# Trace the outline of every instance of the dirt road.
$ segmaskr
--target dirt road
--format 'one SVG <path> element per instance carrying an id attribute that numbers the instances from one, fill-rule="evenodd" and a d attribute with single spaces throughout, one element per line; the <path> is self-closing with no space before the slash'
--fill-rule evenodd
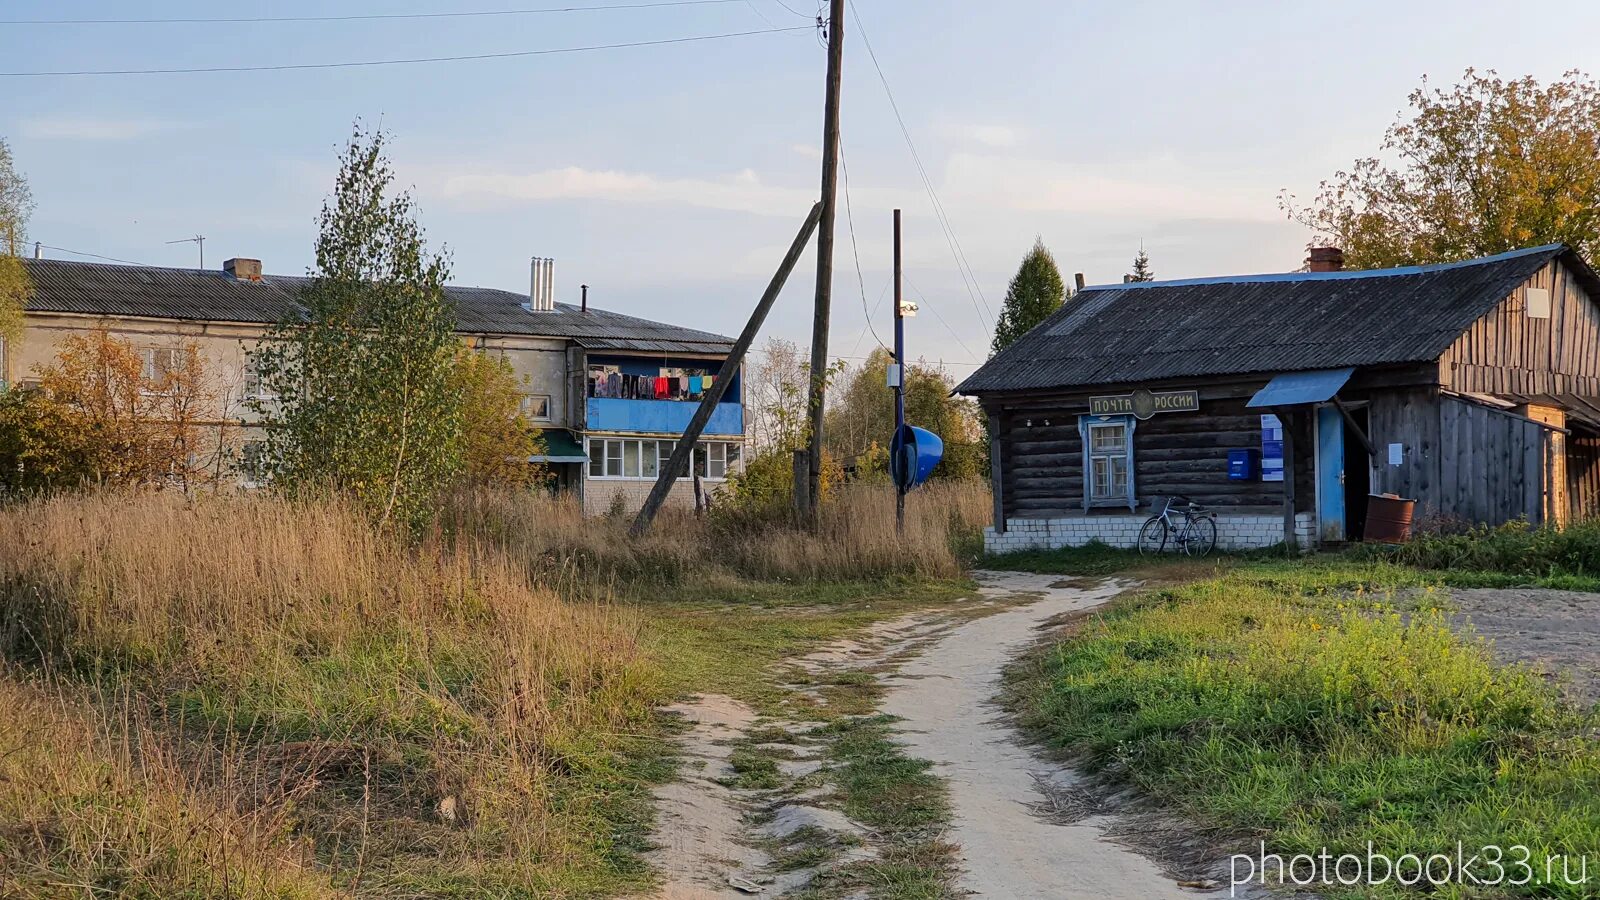
<path id="1" fill-rule="evenodd" d="M 1227 895 L 1205 882 L 1217 869 L 1165 868 L 1151 857 L 1184 858 L 1185 835 L 1156 813 L 1118 811 L 1069 768 L 1034 755 L 996 707 L 1002 671 L 1058 617 L 1102 605 L 1124 587 L 1112 581 L 1083 588 L 1053 576 L 978 572 L 982 597 L 956 610 L 917 614 L 881 623 L 859 638 L 826 647 L 792 663 L 818 682 L 830 672 L 875 672 L 885 690 L 880 709 L 896 718 L 892 733 L 910 755 L 933 762 L 933 773 L 946 781 L 953 814 L 945 840 L 959 847 L 959 874 L 950 894 L 1002 898 L 1066 900 L 1155 900 Z M 795 871 L 776 865 L 770 853 L 784 839 L 784 821 L 827 830 L 852 847 L 850 859 L 871 859 L 883 851 L 872 833 L 831 807 L 825 749 L 797 740 L 792 764 L 805 774 L 776 789 L 740 790 L 729 785 L 729 754 L 743 732 L 803 726 L 791 721 L 760 719 L 728 698 L 706 697 L 679 709 L 693 726 L 684 739 L 690 766 L 680 782 L 657 791 L 661 811 L 651 860 L 667 881 L 656 898 L 721 898 L 757 892 L 769 897 L 804 888 L 825 868 Z"/>
<path id="2" fill-rule="evenodd" d="M 1113 582 L 1089 590 L 1057 586 L 1060 577 L 1004 573 L 979 573 L 983 593 L 998 599 L 1036 593 L 1038 600 L 959 625 L 892 676 L 883 710 L 902 719 L 897 727 L 912 754 L 935 762 L 935 772 L 948 780 L 955 813 L 949 838 L 960 845 L 964 874 L 961 886 L 977 895 L 1001 898 L 1086 898 L 1145 900 L 1195 897 L 1199 892 L 1183 888 L 1148 858 L 1109 838 L 1123 824 L 1117 815 L 1101 812 L 1072 770 L 1041 759 L 1025 748 L 994 706 L 1002 672 L 1052 618 L 1103 604 L 1122 588 Z"/>

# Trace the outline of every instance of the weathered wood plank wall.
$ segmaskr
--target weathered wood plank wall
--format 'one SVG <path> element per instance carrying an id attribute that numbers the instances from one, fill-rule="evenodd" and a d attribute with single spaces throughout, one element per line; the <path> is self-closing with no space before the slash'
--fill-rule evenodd
<path id="1" fill-rule="evenodd" d="M 1514 415 L 1448 396 L 1440 396 L 1438 420 L 1441 437 L 1440 472 L 1455 472 L 1447 488 L 1435 493 L 1424 514 L 1435 514 L 1446 519 L 1498 525 L 1521 517 L 1538 524 L 1545 519 L 1545 496 L 1549 489 L 1548 442 L 1551 432 L 1539 423 Z"/>
<path id="2" fill-rule="evenodd" d="M 1600 397 L 1600 308 L 1559 260 L 1550 263 L 1469 328 L 1441 357 L 1440 384 L 1458 391 L 1497 394 L 1545 395 L 1574 394 Z M 1527 288 L 1550 291 L 1550 318 L 1533 318 L 1527 314 Z"/>
<path id="3" fill-rule="evenodd" d="M 1576 522 L 1600 516 L 1600 437 L 1572 434 L 1567 439 L 1568 512 L 1570 521 Z"/>

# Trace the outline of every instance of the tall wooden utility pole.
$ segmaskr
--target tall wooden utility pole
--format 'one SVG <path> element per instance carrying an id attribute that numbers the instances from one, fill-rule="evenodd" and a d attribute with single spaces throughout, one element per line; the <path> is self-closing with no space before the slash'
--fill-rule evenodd
<path id="1" fill-rule="evenodd" d="M 840 124 L 840 106 L 845 0 L 830 0 L 828 24 L 828 61 L 826 82 L 821 197 L 822 210 L 817 243 L 817 271 L 811 351 L 808 409 L 810 424 L 808 452 L 807 515 L 815 522 L 821 495 L 825 390 L 828 367 L 828 351 L 836 196 Z"/>

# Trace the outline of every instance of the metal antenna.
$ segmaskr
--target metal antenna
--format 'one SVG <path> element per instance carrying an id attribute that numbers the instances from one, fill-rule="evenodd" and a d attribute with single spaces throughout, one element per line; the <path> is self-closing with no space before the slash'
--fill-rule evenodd
<path id="1" fill-rule="evenodd" d="M 205 236 L 197 233 L 194 237 L 164 242 L 165 244 L 188 243 L 197 243 L 199 252 L 199 269 L 205 269 L 204 256 L 204 246 Z"/>

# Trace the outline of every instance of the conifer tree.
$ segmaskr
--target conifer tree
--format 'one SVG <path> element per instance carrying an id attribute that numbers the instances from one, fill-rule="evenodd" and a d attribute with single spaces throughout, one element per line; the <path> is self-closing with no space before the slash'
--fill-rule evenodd
<path id="1" fill-rule="evenodd" d="M 1154 273 L 1150 265 L 1149 256 L 1142 247 L 1134 259 L 1132 270 L 1127 280 L 1133 282 L 1149 282 L 1155 280 Z"/>
<path id="2" fill-rule="evenodd" d="M 997 322 L 990 355 L 998 354 L 1050 315 L 1062 307 L 1065 296 L 1065 287 L 1055 260 L 1040 238 L 1036 238 L 1035 244 L 1025 256 L 1010 284 Z"/>

